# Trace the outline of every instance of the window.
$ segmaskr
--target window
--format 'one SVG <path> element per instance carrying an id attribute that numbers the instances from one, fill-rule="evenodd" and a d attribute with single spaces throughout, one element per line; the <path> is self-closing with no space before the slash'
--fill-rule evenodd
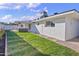
<path id="1" fill-rule="evenodd" d="M 55 23 L 51 22 L 51 27 L 55 27 Z"/>
<path id="2" fill-rule="evenodd" d="M 54 23 L 50 21 L 46 21 L 45 27 L 55 27 L 55 24 Z"/>
<path id="3" fill-rule="evenodd" d="M 21 26 L 22 27 L 23 27 L 22 23 Z"/>
<path id="4" fill-rule="evenodd" d="M 50 25 L 50 21 L 46 21 L 45 27 L 51 26 Z"/>

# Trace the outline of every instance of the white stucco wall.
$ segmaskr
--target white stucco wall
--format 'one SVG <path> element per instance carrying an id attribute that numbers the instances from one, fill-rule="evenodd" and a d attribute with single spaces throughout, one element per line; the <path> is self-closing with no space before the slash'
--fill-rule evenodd
<path id="1" fill-rule="evenodd" d="M 65 23 L 55 23 L 55 27 L 43 27 L 43 33 L 41 34 L 47 35 L 47 36 L 55 38 L 61 40 L 65 41 Z"/>
<path id="2" fill-rule="evenodd" d="M 73 19 L 68 19 L 67 17 L 66 22 L 66 40 L 68 40 L 76 37 L 79 36 L 79 20 Z"/>
<path id="3" fill-rule="evenodd" d="M 55 38 L 61 40 L 65 41 L 65 22 L 55 22 L 55 27 L 45 27 L 45 22 L 41 23 L 39 25 L 35 24 L 32 24 L 31 29 L 31 31 L 35 33 L 39 33 L 43 35 L 44 35 Z"/>
<path id="4" fill-rule="evenodd" d="M 22 24 L 18 24 L 18 28 L 28 28 L 29 27 L 27 23 L 26 24 L 20 23 Z M 20 26 L 23 25 L 23 27 Z"/>

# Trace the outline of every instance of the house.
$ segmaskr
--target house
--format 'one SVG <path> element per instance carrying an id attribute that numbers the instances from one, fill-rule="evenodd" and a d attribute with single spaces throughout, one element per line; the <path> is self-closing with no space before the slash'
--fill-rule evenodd
<path id="1" fill-rule="evenodd" d="M 13 24 L 13 23 L 8 24 L 3 22 L 0 22 L 0 30 L 14 30 L 18 29 L 17 24 Z"/>
<path id="2" fill-rule="evenodd" d="M 20 29 L 24 30 L 28 30 L 29 32 L 30 28 L 30 23 L 29 22 L 21 21 L 15 21 L 17 22 L 6 24 L 8 23 L 4 23 L 0 22 L 0 30 L 7 30 L 18 31 Z"/>
<path id="3" fill-rule="evenodd" d="M 4 30 L 4 24 L 6 23 L 0 22 L 0 30 Z"/>
<path id="4" fill-rule="evenodd" d="M 4 30 L 13 30 L 13 31 L 18 29 L 18 28 L 17 24 L 11 23 L 9 24 L 5 24 L 4 26 Z"/>
<path id="5" fill-rule="evenodd" d="M 73 10 L 66 11 L 61 13 L 57 13 L 51 16 L 47 17 L 37 20 L 32 21 L 31 26 L 31 31 L 30 29 L 31 32 L 40 34 L 50 37 L 58 39 L 64 41 L 69 40 L 78 36 L 79 36 L 79 12 L 77 10 L 73 9 Z"/>
<path id="6" fill-rule="evenodd" d="M 18 30 L 27 31 L 29 31 L 31 27 L 30 22 L 22 21 L 16 21 L 15 24 L 18 24 Z"/>

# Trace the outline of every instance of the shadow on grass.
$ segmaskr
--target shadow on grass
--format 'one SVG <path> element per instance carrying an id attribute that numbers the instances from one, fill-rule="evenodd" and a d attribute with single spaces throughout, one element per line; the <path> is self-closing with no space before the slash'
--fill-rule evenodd
<path id="1" fill-rule="evenodd" d="M 5 56 L 5 32 L 2 36 L 2 38 L 0 38 L 0 56 Z"/>
<path id="2" fill-rule="evenodd" d="M 8 40 L 9 42 L 8 42 L 8 46 L 10 46 L 10 47 L 8 47 L 9 50 L 8 50 L 8 53 L 11 53 L 9 55 L 13 55 L 13 56 L 15 55 L 18 56 L 19 55 L 20 56 L 20 55 L 23 55 L 24 56 L 26 55 L 26 56 L 49 56 L 49 55 L 41 53 L 40 51 L 37 50 L 37 49 L 33 47 L 32 45 L 30 45 L 28 42 L 23 40 L 24 39 L 19 36 L 15 32 L 12 32 L 12 31 L 6 31 L 7 32 L 8 37 L 10 37 L 10 38 L 8 38 Z M 22 42 L 24 45 L 21 45 Z M 15 37 L 14 39 L 13 37 Z M 18 45 L 20 43 L 20 45 Z M 25 43 L 25 44 L 24 43 Z"/>

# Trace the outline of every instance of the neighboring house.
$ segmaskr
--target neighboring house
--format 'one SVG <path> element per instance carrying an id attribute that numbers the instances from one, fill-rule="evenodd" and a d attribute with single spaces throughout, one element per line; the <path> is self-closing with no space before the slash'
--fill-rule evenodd
<path id="1" fill-rule="evenodd" d="M 4 30 L 4 25 L 5 27 L 4 23 L 0 22 L 0 30 Z"/>
<path id="2" fill-rule="evenodd" d="M 6 24 L 8 23 L 2 23 L 1 21 L 0 26 L 0 30 L 15 30 L 16 31 L 20 29 L 26 29 L 30 30 L 30 26 L 31 27 L 29 22 L 19 21 L 14 22 L 16 23 L 12 23 Z"/>
<path id="3" fill-rule="evenodd" d="M 13 23 L 9 24 L 1 22 L 0 22 L 0 30 L 17 30 L 18 29 L 17 24 L 11 24 Z"/>
<path id="4" fill-rule="evenodd" d="M 17 24 L 5 24 L 4 29 L 5 30 L 18 30 L 18 28 Z"/>
<path id="5" fill-rule="evenodd" d="M 18 24 L 18 29 L 27 29 L 29 31 L 31 27 L 30 22 L 22 21 L 16 21 L 15 24 Z"/>
<path id="6" fill-rule="evenodd" d="M 65 41 L 76 37 L 79 36 L 79 14 L 77 10 L 74 9 L 72 10 L 60 13 L 58 13 L 54 15 L 44 18 L 38 20 L 32 21 L 31 28 L 31 32 L 36 33 L 37 33 L 48 36 L 54 38 Z"/>

